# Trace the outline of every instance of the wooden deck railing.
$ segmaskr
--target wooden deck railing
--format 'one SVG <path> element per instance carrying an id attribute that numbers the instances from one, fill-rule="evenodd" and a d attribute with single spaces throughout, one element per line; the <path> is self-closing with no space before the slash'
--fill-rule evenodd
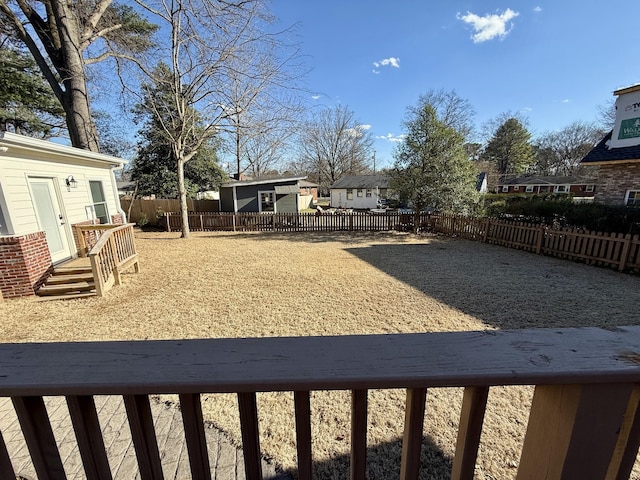
<path id="1" fill-rule="evenodd" d="M 75 226 L 80 246 L 79 251 L 80 256 L 88 256 L 90 259 L 97 296 L 103 296 L 112 286 L 121 284 L 121 274 L 132 266 L 137 274 L 140 270 L 138 256 L 136 249 L 133 228 L 134 224 L 126 224 L 122 225 L 99 225 Z M 88 254 L 83 254 L 89 247 L 93 243 Z M 90 244 L 87 239 L 91 240 Z"/>
<path id="2" fill-rule="evenodd" d="M 640 327 L 623 327 L 607 330 L 591 328 L 323 337 L 24 344 L 0 344 L 0 396 L 11 397 L 39 478 L 64 478 L 62 464 L 42 396 L 66 396 L 87 479 L 111 479 L 93 395 L 123 395 L 142 480 L 162 478 L 162 465 L 150 412 L 149 394 L 179 394 L 192 478 L 210 478 L 200 394 L 237 393 L 247 479 L 261 480 L 261 467 L 256 392 L 294 391 L 299 476 L 303 480 L 311 479 L 313 470 L 310 416 L 310 390 L 350 390 L 352 394 L 351 479 L 366 478 L 367 390 L 406 388 L 405 428 L 401 456 L 401 479 L 418 479 L 427 389 L 435 387 L 465 387 L 451 479 L 473 479 L 488 394 L 493 385 L 535 385 L 535 389 L 516 479 L 629 479 L 640 443 Z M 13 478 L 14 474 L 6 447 L 0 438 L 0 478 Z"/>

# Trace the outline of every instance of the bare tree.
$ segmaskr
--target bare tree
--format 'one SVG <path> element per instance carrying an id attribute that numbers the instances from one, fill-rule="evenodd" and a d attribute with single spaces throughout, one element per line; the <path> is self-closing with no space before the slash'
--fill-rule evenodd
<path id="1" fill-rule="evenodd" d="M 355 120 L 354 113 L 345 106 L 339 105 L 332 108 L 327 108 L 316 114 L 304 127 L 299 138 L 298 166 L 297 170 L 305 169 L 322 187 L 326 188 L 343 176 L 349 174 L 360 174 L 369 170 L 369 161 L 372 157 L 372 138 L 368 131 L 368 126 L 361 124 Z"/>
<path id="2" fill-rule="evenodd" d="M 579 173 L 580 162 L 584 157 L 604 135 L 604 130 L 592 123 L 576 121 L 559 131 L 547 132 L 537 139 L 536 143 L 537 151 L 535 168 L 537 173 L 556 175 L 573 175 Z"/>
<path id="3" fill-rule="evenodd" d="M 0 0 L 0 19 L 4 27 L 27 47 L 65 112 L 68 131 L 74 146 L 95 151 L 99 150 L 98 134 L 91 116 L 90 97 L 87 83 L 86 66 L 117 56 L 140 53 L 150 46 L 149 39 L 156 27 L 142 19 L 131 7 L 106 0 L 81 0 L 77 1 L 55 0 Z"/>
<path id="4" fill-rule="evenodd" d="M 160 130 L 171 147 L 173 155 L 177 162 L 178 190 L 181 206 L 183 238 L 190 237 L 184 175 L 184 165 L 193 158 L 201 147 L 218 135 L 227 126 L 235 120 L 239 125 L 243 125 L 241 104 L 237 103 L 230 105 L 226 101 L 233 96 L 228 89 L 235 86 L 233 79 L 237 76 L 260 82 L 259 74 L 261 65 L 253 65 L 264 58 L 254 53 L 263 49 L 262 45 L 277 45 L 278 35 L 271 28 L 275 20 L 269 13 L 261 0 L 228 1 L 224 0 L 136 0 L 165 30 L 170 31 L 170 42 L 158 53 L 167 58 L 169 73 L 158 75 L 162 70 L 140 63 L 140 68 L 149 83 L 161 86 L 166 95 L 151 96 L 146 99 L 148 109 L 161 119 Z"/>
<path id="5" fill-rule="evenodd" d="M 460 98 L 454 90 L 449 91 L 441 90 L 431 90 L 420 96 L 416 105 L 412 106 L 407 109 L 409 117 L 419 115 L 426 105 L 434 109 L 438 120 L 448 127 L 452 128 L 462 135 L 465 140 L 469 140 L 474 130 L 474 126 L 473 119 L 475 115 L 475 110 L 467 99 Z"/>
<path id="6" fill-rule="evenodd" d="M 227 115 L 223 117 L 219 130 L 229 140 L 227 147 L 234 158 L 238 174 L 251 170 L 252 175 L 258 176 L 276 163 L 288 140 L 294 136 L 305 108 L 299 94 L 302 90 L 297 86 L 299 80 L 306 72 L 300 57 L 298 47 L 295 43 L 283 42 L 284 36 L 293 32 L 289 29 L 285 29 L 277 35 L 266 36 L 259 42 L 255 42 L 246 46 L 241 57 L 230 58 L 228 64 L 227 87 L 221 90 L 222 97 L 221 104 Z"/>

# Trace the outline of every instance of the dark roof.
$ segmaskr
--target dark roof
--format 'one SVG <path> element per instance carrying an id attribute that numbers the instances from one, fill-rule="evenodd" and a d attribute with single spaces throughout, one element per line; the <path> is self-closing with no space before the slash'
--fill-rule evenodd
<path id="1" fill-rule="evenodd" d="M 348 175 L 341 178 L 329 187 L 332 189 L 349 189 L 380 188 L 388 188 L 389 178 L 387 175 L 379 174 L 374 175 Z"/>
<path id="2" fill-rule="evenodd" d="M 499 180 L 498 185 L 555 185 L 580 184 L 590 184 L 595 183 L 595 179 L 571 176 L 524 176 L 500 181 Z"/>
<path id="3" fill-rule="evenodd" d="M 307 178 L 302 176 L 300 177 L 286 177 L 282 178 L 268 177 L 259 177 L 254 179 L 241 181 L 233 180 L 220 186 L 223 187 L 248 186 L 255 185 L 263 185 L 272 184 L 272 185 L 285 183 L 298 182 Z"/>
<path id="4" fill-rule="evenodd" d="M 135 190 L 136 182 L 130 181 L 118 181 L 116 182 L 117 188 L 118 190 L 125 191 L 131 191 Z"/>
<path id="5" fill-rule="evenodd" d="M 609 162 L 640 161 L 640 144 L 632 146 L 615 148 L 609 148 L 607 144 L 611 139 L 612 135 L 612 130 L 581 160 L 581 164 L 590 163 L 595 164 Z"/>

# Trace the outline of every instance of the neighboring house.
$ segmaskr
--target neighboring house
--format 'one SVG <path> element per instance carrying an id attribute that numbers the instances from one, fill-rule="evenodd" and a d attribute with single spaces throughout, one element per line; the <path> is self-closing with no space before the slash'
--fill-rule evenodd
<path id="1" fill-rule="evenodd" d="M 640 83 L 633 86 L 615 91 L 614 95 L 618 96 L 616 103 L 616 118 L 613 130 L 609 133 L 582 159 L 581 164 L 599 166 L 598 183 L 598 191 L 595 198 L 597 202 L 614 205 L 631 205 L 640 206 Z"/>
<path id="2" fill-rule="evenodd" d="M 300 183 L 307 177 L 291 177 L 287 178 L 275 178 L 263 179 L 259 178 L 248 180 L 227 182 L 220 187 L 220 211 L 241 213 L 246 212 L 261 212 L 298 213 L 302 208 L 300 200 Z"/>
<path id="3" fill-rule="evenodd" d="M 116 183 L 119 197 L 127 197 L 129 198 L 132 197 L 136 189 L 136 182 L 132 181 L 117 181 Z"/>
<path id="4" fill-rule="evenodd" d="M 341 178 L 330 186 L 330 206 L 334 207 L 360 209 L 368 209 L 377 208 L 381 200 L 387 199 L 388 195 L 389 177 L 386 175 L 379 174 L 375 175 L 348 175 Z"/>
<path id="5" fill-rule="evenodd" d="M 306 180 L 302 180 L 299 182 L 300 190 L 300 195 L 301 209 L 313 208 L 313 205 L 317 202 L 318 196 L 318 185 L 314 183 L 310 182 Z"/>
<path id="6" fill-rule="evenodd" d="M 114 169 L 120 169 L 125 162 L 118 158 L 6 132 L 0 132 L 0 289 L 4 297 L 32 295 L 56 264 L 78 255 L 72 226 L 99 223 L 124 223 L 125 215 L 120 206 L 114 173 Z"/>
<path id="7" fill-rule="evenodd" d="M 497 184 L 496 193 L 512 194 L 516 193 L 535 194 L 570 194 L 574 197 L 594 197 L 596 190 L 596 186 L 597 180 L 593 178 L 585 178 L 570 176 L 524 176 L 505 180 L 500 180 Z"/>
<path id="8" fill-rule="evenodd" d="M 478 192 L 483 194 L 488 192 L 488 177 L 486 172 L 482 172 L 477 175 L 476 189 Z"/>

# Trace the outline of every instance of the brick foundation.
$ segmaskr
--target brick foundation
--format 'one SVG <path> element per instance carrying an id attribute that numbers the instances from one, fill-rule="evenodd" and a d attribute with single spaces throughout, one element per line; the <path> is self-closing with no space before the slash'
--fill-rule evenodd
<path id="1" fill-rule="evenodd" d="M 0 290 L 4 298 L 8 298 L 35 295 L 35 290 L 39 288 L 53 269 L 51 258 L 44 231 L 22 236 L 0 237 Z"/>

